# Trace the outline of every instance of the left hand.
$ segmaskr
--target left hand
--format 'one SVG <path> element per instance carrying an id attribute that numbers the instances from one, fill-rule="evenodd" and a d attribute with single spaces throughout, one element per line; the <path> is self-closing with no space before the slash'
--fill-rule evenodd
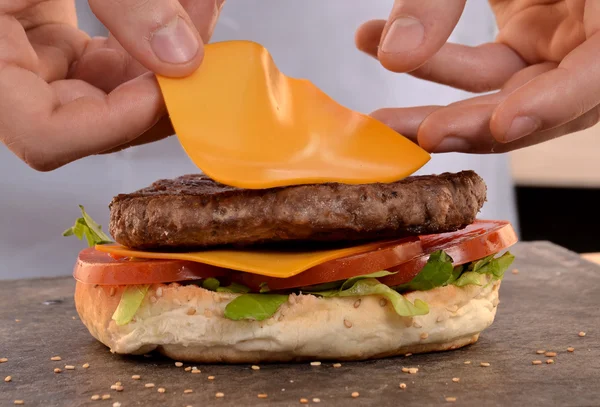
<path id="1" fill-rule="evenodd" d="M 500 153 L 535 144 L 593 126 L 600 117 L 600 2 L 593 0 L 490 0 L 500 30 L 496 42 L 473 47 L 446 42 L 461 16 L 466 0 L 420 0 L 396 0 L 389 21 L 369 21 L 359 28 L 356 37 L 357 48 L 378 59 L 384 67 L 396 72 L 407 72 L 417 77 L 473 92 L 500 91 L 475 97 L 446 106 L 430 106 L 381 109 L 371 114 L 431 152 Z"/>

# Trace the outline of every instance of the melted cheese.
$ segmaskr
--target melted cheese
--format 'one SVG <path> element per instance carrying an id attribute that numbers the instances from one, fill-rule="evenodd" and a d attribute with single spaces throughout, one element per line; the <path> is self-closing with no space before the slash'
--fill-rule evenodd
<path id="1" fill-rule="evenodd" d="M 96 250 L 120 256 L 148 259 L 171 259 L 197 262 L 219 267 L 272 277 L 281 278 L 289 278 L 320 264 L 336 259 L 377 249 L 386 243 L 384 242 L 377 242 L 347 248 L 302 252 L 295 252 L 256 250 L 209 250 L 197 252 L 174 253 L 151 252 L 132 250 L 117 244 L 96 245 Z"/>
<path id="2" fill-rule="evenodd" d="M 205 56 L 201 67 L 188 78 L 157 77 L 174 127 L 181 144 L 192 161 L 210 177 L 222 183 L 238 187 L 256 189 L 301 184 L 336 182 L 351 184 L 397 181 L 415 172 L 430 160 L 430 155 L 415 144 L 375 119 L 341 106 L 307 80 L 289 78 L 279 71 L 267 50 L 259 44 L 247 41 L 231 41 L 211 44 L 205 47 Z M 360 99 L 360 89 L 355 96 Z"/>

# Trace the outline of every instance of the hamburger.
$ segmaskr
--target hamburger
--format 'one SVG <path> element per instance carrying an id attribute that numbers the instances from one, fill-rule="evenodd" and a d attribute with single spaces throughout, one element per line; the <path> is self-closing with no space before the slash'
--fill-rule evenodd
<path id="1" fill-rule="evenodd" d="M 354 184 L 329 183 L 257 189 L 247 189 L 220 184 L 207 176 L 196 174 L 157 182 L 139 191 L 114 197 L 110 205 L 109 237 L 82 207 L 82 216 L 65 234 L 87 239 L 89 247 L 80 252 L 74 270 L 76 282 L 75 301 L 77 312 L 92 336 L 118 354 L 144 354 L 155 350 L 175 360 L 195 362 L 254 363 L 311 360 L 363 360 L 405 354 L 456 349 L 476 342 L 481 332 L 492 324 L 496 313 L 502 276 L 514 259 L 506 249 L 518 240 L 509 222 L 476 219 L 486 199 L 486 184 L 474 171 L 438 175 L 412 176 L 390 183 Z"/>

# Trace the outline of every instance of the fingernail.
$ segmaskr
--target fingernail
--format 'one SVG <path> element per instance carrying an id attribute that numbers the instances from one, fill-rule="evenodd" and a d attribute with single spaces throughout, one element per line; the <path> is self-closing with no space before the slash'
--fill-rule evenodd
<path id="1" fill-rule="evenodd" d="M 448 136 L 443 139 L 436 147 L 432 149 L 433 153 L 458 152 L 469 152 L 471 149 L 471 145 L 466 139 L 454 136 Z"/>
<path id="2" fill-rule="evenodd" d="M 174 64 L 183 64 L 192 60 L 198 52 L 200 44 L 197 37 L 186 21 L 177 17 L 167 25 L 159 29 L 153 33 L 151 41 L 151 47 L 157 57 L 164 62 Z"/>
<path id="3" fill-rule="evenodd" d="M 540 121 L 528 116 L 519 116 L 513 120 L 509 129 L 505 136 L 505 142 L 510 142 L 521 138 L 531 134 L 540 128 Z"/>
<path id="4" fill-rule="evenodd" d="M 391 25 L 384 39 L 381 50 L 386 53 L 399 53 L 411 51 L 417 48 L 423 41 L 425 31 L 424 27 L 420 21 L 412 17 L 403 16 L 396 19 Z"/>

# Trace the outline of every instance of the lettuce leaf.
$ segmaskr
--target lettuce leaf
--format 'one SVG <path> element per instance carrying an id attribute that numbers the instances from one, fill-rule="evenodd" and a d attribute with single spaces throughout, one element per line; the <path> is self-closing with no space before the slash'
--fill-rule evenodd
<path id="1" fill-rule="evenodd" d="M 393 306 L 398 315 L 403 316 L 414 316 L 427 314 L 429 311 L 428 305 L 423 301 L 418 299 L 413 304 L 409 300 L 399 293 L 386 285 L 381 283 L 374 277 L 361 276 L 350 279 L 338 290 L 333 290 L 311 293 L 314 295 L 325 297 L 351 297 L 356 296 L 379 295 L 388 299 Z M 370 274 L 370 276 L 382 277 L 394 273 L 384 272 Z M 346 283 L 351 280 L 355 282 L 351 285 Z"/>
<path id="2" fill-rule="evenodd" d="M 112 243 L 112 238 L 102 231 L 102 227 L 91 218 L 85 211 L 84 206 L 79 205 L 82 213 L 82 217 L 78 218 L 73 226 L 63 232 L 63 236 L 70 236 L 75 235 L 80 241 L 85 237 L 89 247 L 93 247 L 98 244 L 103 244 Z"/>
<path id="3" fill-rule="evenodd" d="M 432 252 L 424 268 L 408 283 L 395 287 L 399 291 L 426 291 L 438 287 L 445 286 L 450 282 L 456 280 L 460 274 L 456 275 L 454 272 L 453 259 L 443 251 Z"/>
<path id="4" fill-rule="evenodd" d="M 477 272 L 472 271 L 468 271 L 466 272 L 465 272 L 454 282 L 452 284 L 459 287 L 463 287 L 467 285 L 474 285 L 481 286 L 480 278 L 481 274 Z"/>
<path id="5" fill-rule="evenodd" d="M 131 286 L 126 286 L 116 310 L 112 315 L 112 319 L 120 326 L 128 324 L 132 320 L 143 301 L 149 288 L 149 285 L 129 285 Z"/>
<path id="6" fill-rule="evenodd" d="M 288 300 L 288 295 L 266 294 L 242 294 L 226 305 L 224 314 L 226 318 L 236 321 L 241 320 L 252 320 L 261 321 L 271 317 L 278 310 L 280 306 Z"/>
<path id="7" fill-rule="evenodd" d="M 242 294 L 248 293 L 251 291 L 249 287 L 234 282 L 227 286 L 219 287 L 215 290 L 218 292 L 237 293 L 244 293 Z"/>

